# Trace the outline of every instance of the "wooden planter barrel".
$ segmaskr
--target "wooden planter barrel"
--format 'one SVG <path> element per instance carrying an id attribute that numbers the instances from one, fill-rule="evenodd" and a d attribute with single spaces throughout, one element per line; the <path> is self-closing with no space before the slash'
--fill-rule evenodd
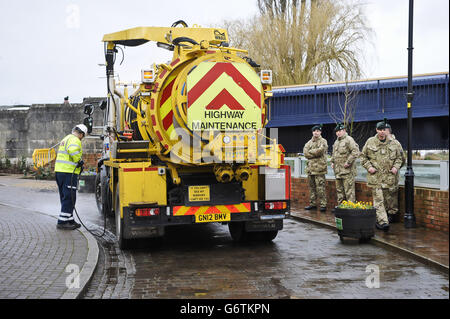
<path id="1" fill-rule="evenodd" d="M 344 237 L 349 237 L 359 239 L 360 243 L 361 242 L 369 241 L 375 234 L 376 213 L 375 209 L 342 209 L 336 207 L 333 211 L 335 216 L 336 226 L 341 242 Z"/>

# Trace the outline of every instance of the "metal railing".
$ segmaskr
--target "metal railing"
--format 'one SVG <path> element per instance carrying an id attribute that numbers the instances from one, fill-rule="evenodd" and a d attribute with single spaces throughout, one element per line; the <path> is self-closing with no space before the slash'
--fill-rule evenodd
<path id="1" fill-rule="evenodd" d="M 449 161 L 429 160 L 412 160 L 414 175 L 414 185 L 418 187 L 430 188 L 444 190 L 449 190 Z M 302 157 L 285 157 L 285 163 L 291 166 L 291 176 L 295 178 L 303 177 L 307 177 L 306 170 L 306 158 Z M 367 172 L 365 168 L 361 166 L 359 158 L 356 162 L 357 174 L 354 180 L 361 182 L 367 182 L 366 175 L 367 177 Z M 328 159 L 328 163 L 326 179 L 333 180 L 336 178 L 330 164 L 330 159 Z M 400 179 L 399 184 L 404 186 L 404 176 L 406 169 L 406 165 L 400 169 Z"/>

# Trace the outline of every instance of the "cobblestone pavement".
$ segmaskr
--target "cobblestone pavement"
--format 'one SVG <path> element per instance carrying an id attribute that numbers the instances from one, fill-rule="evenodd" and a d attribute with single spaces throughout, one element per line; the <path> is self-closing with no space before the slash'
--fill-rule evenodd
<path id="1" fill-rule="evenodd" d="M 14 208 L 0 204 L 0 298 L 12 299 L 39 298 L 51 299 L 63 297 L 69 290 L 66 281 L 68 280 L 69 286 L 77 283 L 69 277 L 75 274 L 74 268 L 65 268 L 69 265 L 76 266 L 80 272 L 88 256 L 88 247 L 86 238 L 78 231 L 69 232 L 56 229 L 56 219 L 49 216 L 23 209 Z"/>
<path id="2" fill-rule="evenodd" d="M 298 222 L 288 219 L 285 223 L 285 227 L 272 244 L 256 244 L 236 245 L 232 243 L 226 226 L 214 224 L 208 225 L 196 225 L 189 227 L 176 227 L 167 230 L 165 243 L 158 249 L 138 249 L 133 252 L 136 268 L 135 284 L 132 293 L 132 298 L 309 298 L 448 298 L 448 275 L 396 253 L 368 244 L 347 243 L 342 245 L 336 232 L 310 224 Z M 375 283 L 370 276 L 375 274 L 378 268 L 379 274 L 379 288 L 367 288 L 366 281 L 373 287 Z"/>
<path id="3" fill-rule="evenodd" d="M 233 244 L 229 235 L 227 226 L 215 224 L 184 226 L 175 226 L 167 229 L 164 241 L 158 248 L 146 241 L 139 241 L 134 250 L 121 251 L 115 242 L 113 220 L 107 220 L 107 235 L 99 241 L 100 251 L 98 266 L 84 297 L 89 299 L 104 298 L 213 298 L 390 298 L 448 298 L 448 275 L 399 253 L 370 244 L 341 243 L 335 231 L 312 224 L 286 219 L 284 229 L 271 244 Z M 43 182 L 41 188 L 30 182 L 0 177 L 0 202 L 15 203 L 24 207 L 33 207 L 37 210 L 54 212 L 57 217 L 58 193 L 51 189 L 53 181 Z M 100 232 L 103 228 L 103 218 L 97 211 L 93 194 L 79 194 L 77 208 L 88 227 Z M 14 198 L 1 192 L 1 185 L 16 187 Z M 378 268 L 380 288 L 367 288 L 366 281 L 372 285 Z"/>
<path id="4" fill-rule="evenodd" d="M 134 274 L 135 270 L 132 255 L 127 252 L 123 252 L 118 248 L 114 232 L 114 228 L 109 225 L 115 221 L 106 219 L 107 226 L 113 232 L 106 230 L 105 236 L 101 238 L 97 238 L 99 249 L 99 254 L 97 266 L 92 277 L 91 282 L 81 297 L 89 299 L 94 298 L 102 298 L 106 299 L 113 298 L 129 298 L 134 281 Z M 4 203 L 27 209 L 32 209 L 41 212 L 45 212 L 56 217 L 59 215 L 59 197 L 55 181 L 37 180 L 32 180 L 24 179 L 19 175 L 0 176 L 0 203 Z M 105 221 L 102 215 L 98 213 L 93 194 L 79 193 L 77 196 L 77 210 L 85 225 L 96 234 L 102 234 Z M 14 189 L 14 196 L 11 196 L 11 189 Z M 54 227 L 55 219 L 52 223 L 52 227 Z"/>
<path id="5" fill-rule="evenodd" d="M 135 268 L 133 258 L 130 253 L 121 251 L 116 243 L 113 243 L 109 240 L 99 239 L 101 250 L 98 265 L 90 284 L 83 297 L 85 299 L 127 299 L 131 297 L 131 290 L 134 285 Z"/>

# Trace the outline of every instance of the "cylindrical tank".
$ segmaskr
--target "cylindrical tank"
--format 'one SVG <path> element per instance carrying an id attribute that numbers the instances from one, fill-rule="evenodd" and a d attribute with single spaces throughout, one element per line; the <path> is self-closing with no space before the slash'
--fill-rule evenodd
<path id="1" fill-rule="evenodd" d="M 205 165 L 225 160 L 237 150 L 242 149 L 243 162 L 248 162 L 248 145 L 252 140 L 255 145 L 257 138 L 257 132 L 265 126 L 266 122 L 265 86 L 254 69 L 231 49 L 217 48 L 191 50 L 185 54 L 180 54 L 169 64 L 158 65 L 155 73 L 156 79 L 153 84 L 144 84 L 130 99 L 130 103 L 140 111 L 142 117 L 137 116 L 128 110 L 126 114 L 126 120 L 137 131 L 134 137 L 140 139 L 148 139 L 160 146 L 159 157 L 166 161 L 186 165 Z M 242 176 L 246 177 L 245 171 Z"/>

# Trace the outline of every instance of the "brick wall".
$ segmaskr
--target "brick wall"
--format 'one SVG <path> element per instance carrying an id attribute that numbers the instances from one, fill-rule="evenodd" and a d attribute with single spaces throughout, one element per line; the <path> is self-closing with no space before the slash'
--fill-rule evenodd
<path id="1" fill-rule="evenodd" d="M 85 170 L 87 170 L 91 168 L 96 168 L 97 166 L 97 161 L 100 159 L 101 155 L 100 153 L 85 153 L 87 154 L 83 154 L 83 160 L 85 164 L 84 166 Z"/>
<path id="2" fill-rule="evenodd" d="M 414 194 L 414 212 L 417 224 L 424 227 L 442 231 L 449 232 L 449 192 L 426 188 L 415 187 Z M 291 178 L 291 193 L 292 203 L 294 207 L 302 208 L 309 205 L 309 191 L 307 178 Z M 373 202 L 371 190 L 366 183 L 360 182 L 356 182 L 355 188 L 357 201 Z M 326 187 L 326 192 L 328 195 L 328 201 L 327 208 L 330 210 L 337 205 L 335 182 L 334 180 L 327 180 Z M 404 187 L 400 185 L 399 194 L 399 207 L 401 222 L 403 219 L 405 208 L 405 196 Z"/>
<path id="3" fill-rule="evenodd" d="M 84 162 L 84 170 L 86 171 L 90 169 L 96 169 L 97 167 L 97 161 L 100 159 L 101 155 L 100 153 L 85 153 L 83 152 L 82 158 Z M 46 168 L 53 172 L 55 167 L 55 161 L 53 160 Z"/>

